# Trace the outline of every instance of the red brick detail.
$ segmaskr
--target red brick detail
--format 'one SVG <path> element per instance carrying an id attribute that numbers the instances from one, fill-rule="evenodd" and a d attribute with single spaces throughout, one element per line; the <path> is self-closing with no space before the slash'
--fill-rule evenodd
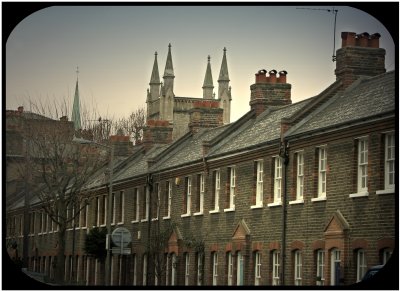
<path id="1" fill-rule="evenodd" d="M 290 246 L 291 248 L 291 250 L 302 250 L 304 247 L 305 246 L 303 242 L 296 240 L 297 241 L 293 241 Z"/>
<path id="2" fill-rule="evenodd" d="M 394 239 L 390 238 L 382 238 L 377 241 L 377 249 L 380 250 L 385 248 L 389 248 L 394 249 L 395 245 L 395 243 Z"/>
<path id="3" fill-rule="evenodd" d="M 274 241 L 270 243 L 269 244 L 269 249 L 270 251 L 275 250 L 280 250 L 280 243 L 278 241 Z"/>
<path id="4" fill-rule="evenodd" d="M 219 108 L 219 102 L 217 101 L 206 100 L 202 101 L 197 101 L 193 103 L 193 107 L 196 108 Z"/>
<path id="5" fill-rule="evenodd" d="M 218 244 L 216 243 L 212 243 L 214 244 L 210 244 L 210 252 L 217 252 L 218 250 Z"/>
<path id="6" fill-rule="evenodd" d="M 263 242 L 253 242 L 252 245 L 252 251 L 261 251 L 263 248 Z"/>
<path id="7" fill-rule="evenodd" d="M 110 140 L 114 142 L 119 142 L 128 141 L 129 143 L 129 136 L 124 136 L 116 135 L 112 135 L 114 136 L 110 136 Z"/>
<path id="8" fill-rule="evenodd" d="M 225 249 L 226 252 L 231 252 L 232 250 L 232 243 L 227 243 Z"/>
<path id="9" fill-rule="evenodd" d="M 169 121 L 165 120 L 160 120 L 148 119 L 147 122 L 147 126 L 152 127 L 168 127 L 169 125 Z"/>
<path id="10" fill-rule="evenodd" d="M 354 249 L 367 249 L 368 247 L 368 242 L 364 239 L 356 239 L 351 242 L 351 248 Z"/>
<path id="11" fill-rule="evenodd" d="M 314 251 L 320 249 L 325 249 L 325 241 L 323 240 L 316 240 L 318 241 L 314 241 L 311 245 L 311 249 Z"/>

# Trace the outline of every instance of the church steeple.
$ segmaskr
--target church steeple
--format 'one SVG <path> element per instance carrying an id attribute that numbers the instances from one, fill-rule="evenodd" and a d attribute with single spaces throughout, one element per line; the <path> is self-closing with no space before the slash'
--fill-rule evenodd
<path id="1" fill-rule="evenodd" d="M 152 101 L 158 99 L 160 91 L 160 84 L 161 86 L 160 80 L 158 67 L 157 56 L 157 52 L 155 52 L 155 57 L 154 61 L 153 68 L 149 85 L 150 85 L 150 94 L 149 98 L 151 102 Z"/>
<path id="2" fill-rule="evenodd" d="M 79 90 L 78 85 L 78 75 L 79 71 L 77 66 L 77 72 L 76 70 L 77 75 L 77 79 L 76 83 L 74 99 L 73 104 L 72 116 L 71 120 L 73 121 L 75 130 L 79 130 L 81 129 L 81 125 L 80 106 Z"/>
<path id="3" fill-rule="evenodd" d="M 210 56 L 208 56 L 208 62 L 205 76 L 203 86 L 203 98 L 206 99 L 213 99 L 213 87 L 214 89 L 213 82 L 211 69 L 210 60 Z"/>
<path id="4" fill-rule="evenodd" d="M 168 90 L 171 90 L 173 93 L 174 79 L 175 78 L 174 73 L 172 60 L 171 49 L 171 44 L 169 44 L 168 49 L 169 47 L 168 52 L 166 64 L 163 77 L 164 81 L 164 86 L 165 92 L 168 92 Z"/>
<path id="5" fill-rule="evenodd" d="M 219 84 L 218 89 L 218 97 L 221 101 L 221 106 L 224 110 L 223 117 L 224 124 L 226 124 L 230 122 L 230 108 L 232 98 L 231 97 L 231 88 L 229 85 L 229 76 L 226 55 L 226 49 L 224 46 L 223 53 L 223 57 L 219 76 L 218 83 Z"/>

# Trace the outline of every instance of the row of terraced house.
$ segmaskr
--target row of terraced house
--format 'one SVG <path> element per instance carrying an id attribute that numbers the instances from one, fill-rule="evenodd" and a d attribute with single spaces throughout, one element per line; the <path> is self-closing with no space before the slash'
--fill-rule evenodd
<path id="1" fill-rule="evenodd" d="M 227 107 L 221 100 L 232 100 L 225 51 L 219 81 L 221 92 L 216 99 L 211 93 L 212 78 L 206 74 L 203 98 L 190 98 L 186 110 L 175 110 L 187 119 L 187 127 L 179 129 L 179 136 L 174 136 L 174 109 L 169 115 L 162 109 L 163 99 L 168 94 L 174 98 L 173 83 L 164 82 L 165 86 L 160 90 L 157 59 L 153 68 L 151 86 L 159 86 L 148 93 L 148 103 L 152 108 L 144 132 L 143 142 L 133 147 L 126 136 L 118 135 L 110 137 L 116 150 L 112 181 L 113 185 L 111 228 L 126 227 L 132 235 L 129 255 L 113 254 L 111 260 L 111 285 L 347 285 L 359 282 L 369 267 L 387 262 L 396 248 L 396 160 L 395 73 L 385 70 L 385 50 L 379 47 L 379 34 L 342 32 L 342 48 L 337 50 L 335 82 L 317 95 L 293 104 L 286 71 L 260 70 L 255 74 L 255 83 L 250 86 L 250 111 L 232 124 L 223 112 Z M 84 242 L 90 228 L 106 228 L 109 184 L 103 173 L 91 179 L 90 186 L 96 193 L 67 230 L 65 280 L 83 285 L 104 285 L 104 264 L 97 259 L 85 253 Z M 40 206 L 40 199 L 31 200 L 29 220 L 29 250 L 28 270 L 43 273 L 53 279 L 57 243 L 57 229 Z M 14 240 L 18 247 L 8 249 L 11 257 L 20 256 L 24 234 L 23 203 L 22 197 L 7 206 L 8 241 Z M 164 78 L 173 77 L 170 45 Z M 150 255 L 151 246 L 168 234 L 156 255 Z"/>

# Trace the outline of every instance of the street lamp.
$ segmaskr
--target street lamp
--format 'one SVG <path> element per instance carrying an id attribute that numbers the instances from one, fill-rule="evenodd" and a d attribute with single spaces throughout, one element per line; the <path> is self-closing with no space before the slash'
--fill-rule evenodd
<path id="1" fill-rule="evenodd" d="M 111 143 L 111 146 L 80 138 L 73 137 L 73 142 L 84 144 L 92 144 L 109 149 L 110 151 L 109 174 L 109 192 L 107 204 L 106 225 L 107 233 L 106 240 L 107 252 L 105 264 L 105 285 L 110 285 L 110 281 L 111 253 L 110 241 L 111 231 L 111 211 L 113 187 L 113 167 L 114 151 L 114 147 Z"/>

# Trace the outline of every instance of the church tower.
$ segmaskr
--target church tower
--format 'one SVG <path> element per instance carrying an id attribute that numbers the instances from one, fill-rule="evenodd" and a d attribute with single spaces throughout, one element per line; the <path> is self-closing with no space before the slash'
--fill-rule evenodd
<path id="1" fill-rule="evenodd" d="M 74 99 L 73 103 L 73 107 L 71 120 L 73 121 L 75 131 L 79 130 L 81 129 L 81 125 L 80 106 L 79 90 L 78 85 L 78 75 L 79 71 L 77 66 L 77 72 L 76 70 L 77 75 L 77 79 L 76 83 Z"/>
<path id="2" fill-rule="evenodd" d="M 160 81 L 158 66 L 157 57 L 157 52 L 155 52 L 155 56 L 152 73 L 151 76 L 149 86 L 150 84 L 150 91 L 148 88 L 147 95 L 147 101 L 146 99 L 147 107 L 147 115 L 148 117 L 152 114 L 154 110 L 153 105 L 154 107 L 153 102 L 157 101 L 159 99 L 160 93 L 161 82 Z"/>
<path id="3" fill-rule="evenodd" d="M 162 94 L 160 102 L 160 119 L 164 120 L 173 121 L 173 116 L 174 98 L 175 96 L 173 91 L 174 83 L 174 77 L 175 79 L 172 60 L 171 49 L 171 43 L 169 46 L 166 64 L 163 77 L 164 81 L 164 85 L 163 85 L 161 90 Z"/>
<path id="4" fill-rule="evenodd" d="M 214 89 L 213 82 L 211 69 L 210 60 L 210 56 L 208 56 L 208 60 L 206 72 L 203 85 L 203 98 L 206 99 L 213 99 L 213 87 Z"/>
<path id="5" fill-rule="evenodd" d="M 229 76 L 226 57 L 226 48 L 224 48 L 223 52 L 223 57 L 219 76 L 218 83 L 218 98 L 220 101 L 220 107 L 223 108 L 223 123 L 226 124 L 230 123 L 231 99 L 232 101 L 231 94 L 231 88 L 229 85 Z"/>

